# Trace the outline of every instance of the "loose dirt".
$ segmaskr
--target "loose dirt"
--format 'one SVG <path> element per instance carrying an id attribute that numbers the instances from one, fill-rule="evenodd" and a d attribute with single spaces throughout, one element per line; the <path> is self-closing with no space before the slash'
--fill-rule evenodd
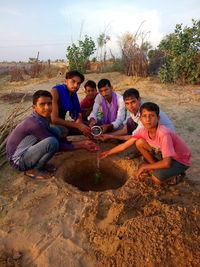
<path id="1" fill-rule="evenodd" d="M 105 173 L 101 183 L 95 185 L 91 173 L 95 173 L 96 163 L 96 155 L 85 151 L 78 151 L 59 154 L 50 161 L 57 166 L 57 171 L 53 180 L 47 182 L 35 181 L 12 169 L 8 164 L 1 168 L 0 185 L 0 266 L 56 267 L 77 266 L 115 266 L 119 267 L 134 266 L 182 266 L 200 266 L 200 192 L 199 180 L 200 122 L 200 110 L 199 106 L 200 94 L 197 86 L 181 86 L 161 84 L 152 79 L 133 79 L 117 73 L 86 75 L 86 79 L 92 79 L 96 81 L 104 77 L 110 79 L 116 91 L 123 93 L 126 88 L 134 87 L 139 90 L 143 99 L 156 102 L 167 113 L 174 123 L 178 134 L 183 138 L 192 150 L 193 158 L 192 164 L 184 181 L 176 186 L 159 186 L 154 184 L 148 176 L 139 181 L 135 177 L 135 172 L 143 159 L 126 160 L 125 156 L 131 149 L 100 161 L 100 169 Z M 54 85 L 62 82 L 61 78 L 51 80 L 47 83 L 34 85 L 18 89 L 14 88 L 8 89 L 19 93 L 32 93 L 39 89 L 49 90 Z M 0 98 L 2 119 L 4 119 L 14 105 Z M 105 150 L 116 145 L 116 143 L 102 143 L 100 149 Z M 80 99 L 84 98 L 83 88 L 81 88 L 79 94 Z M 31 102 L 27 100 L 24 105 L 31 106 Z M 112 185 L 116 177 L 117 184 Z M 0 92 L 0 96 L 8 92 Z M 85 180 L 81 180 L 82 174 Z"/>

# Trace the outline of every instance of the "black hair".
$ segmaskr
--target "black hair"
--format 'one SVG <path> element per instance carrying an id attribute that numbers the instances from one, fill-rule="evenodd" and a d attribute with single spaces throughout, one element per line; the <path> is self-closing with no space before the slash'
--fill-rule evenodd
<path id="1" fill-rule="evenodd" d="M 36 91 L 33 95 L 32 100 L 34 105 L 36 105 L 39 98 L 44 96 L 45 97 L 50 97 L 52 100 L 52 96 L 50 92 L 45 90 L 40 90 Z"/>
<path id="2" fill-rule="evenodd" d="M 125 101 L 125 99 L 133 96 L 134 97 L 137 99 L 141 98 L 140 97 L 139 91 L 137 89 L 133 88 L 130 88 L 126 90 L 123 94 L 123 98 Z"/>
<path id="3" fill-rule="evenodd" d="M 90 80 L 89 80 L 85 83 L 84 88 L 89 87 L 96 89 L 96 83 L 94 81 Z"/>
<path id="4" fill-rule="evenodd" d="M 98 89 L 100 89 L 106 86 L 112 87 L 111 86 L 111 84 L 109 80 L 107 79 L 101 79 L 98 83 L 97 87 L 98 85 Z"/>
<path id="5" fill-rule="evenodd" d="M 70 79 L 76 76 L 80 78 L 81 79 L 81 83 L 83 83 L 85 78 L 84 79 L 84 75 L 79 72 L 75 70 L 67 72 L 65 77 L 66 79 Z"/>
<path id="6" fill-rule="evenodd" d="M 158 105 L 152 102 L 145 102 L 140 108 L 140 114 L 142 114 L 142 111 L 145 109 L 149 111 L 154 111 L 158 117 L 159 115 L 160 110 Z"/>

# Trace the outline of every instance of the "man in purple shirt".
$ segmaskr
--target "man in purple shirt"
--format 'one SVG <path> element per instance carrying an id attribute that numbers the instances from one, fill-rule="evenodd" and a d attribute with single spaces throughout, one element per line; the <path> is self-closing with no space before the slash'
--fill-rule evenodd
<path id="1" fill-rule="evenodd" d="M 8 138 L 6 149 L 9 163 L 16 169 L 21 171 L 25 171 L 25 175 L 37 179 L 47 179 L 52 177 L 55 170 L 54 166 L 47 163 L 57 151 L 66 151 L 80 149 L 85 149 L 92 152 L 99 150 L 95 143 L 89 140 L 71 142 L 59 139 L 61 132 L 59 128 L 55 126 L 51 127 L 49 123 L 52 110 L 52 96 L 50 92 L 42 90 L 36 91 L 33 96 L 33 114 L 20 123 L 12 132 Z"/>

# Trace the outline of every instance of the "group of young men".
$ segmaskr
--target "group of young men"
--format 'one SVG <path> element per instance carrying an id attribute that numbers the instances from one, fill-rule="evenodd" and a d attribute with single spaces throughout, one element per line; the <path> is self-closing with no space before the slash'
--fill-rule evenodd
<path id="1" fill-rule="evenodd" d="M 128 89 L 124 92 L 123 96 L 114 91 L 110 82 L 108 79 L 102 79 L 98 82 L 97 87 L 94 81 L 89 80 L 84 85 L 86 97 L 79 103 L 77 92 L 84 81 L 84 76 L 77 71 L 71 71 L 66 74 L 64 83 L 56 86 L 52 88 L 51 92 L 40 90 L 33 95 L 33 111 L 32 115 L 19 124 L 12 132 L 7 141 L 7 154 L 10 164 L 15 168 L 21 171 L 25 171 L 26 176 L 36 179 L 47 179 L 53 176 L 55 169 L 54 165 L 46 163 L 59 151 L 66 151 L 78 149 L 85 149 L 92 152 L 98 151 L 99 147 L 92 140 L 91 127 L 98 124 L 102 129 L 102 133 L 98 138 L 101 140 L 116 139 L 124 142 L 110 150 L 100 153 L 100 160 L 112 154 L 120 152 L 133 145 L 133 151 L 138 155 L 142 155 L 146 162 L 137 170 L 136 177 L 140 178 L 145 171 L 149 171 L 152 178 L 157 184 L 173 182 L 172 180 L 183 174 L 189 168 L 191 161 L 191 155 L 190 151 L 182 139 L 175 134 L 175 130 L 173 124 L 165 113 L 159 109 L 157 104 L 150 102 L 143 103 L 137 90 L 133 88 Z M 82 134 L 90 139 L 77 142 L 68 142 L 67 135 Z M 66 119 L 67 112 L 72 119 Z"/>

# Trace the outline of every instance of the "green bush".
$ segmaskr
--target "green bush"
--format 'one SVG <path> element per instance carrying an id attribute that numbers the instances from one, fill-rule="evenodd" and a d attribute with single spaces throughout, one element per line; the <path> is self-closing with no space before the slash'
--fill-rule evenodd
<path id="1" fill-rule="evenodd" d="M 72 45 L 67 47 L 67 52 L 66 56 L 69 62 L 69 66 L 70 70 L 77 70 L 83 73 L 86 73 L 87 65 L 89 58 L 94 52 L 95 50 L 95 44 L 91 37 L 88 37 L 86 34 L 85 37 L 84 41 L 79 40 L 78 42 L 78 46 L 73 43 Z"/>
<path id="2" fill-rule="evenodd" d="M 170 34 L 163 39 L 159 45 L 159 49 L 164 55 L 163 60 L 164 58 L 164 64 L 162 65 L 158 74 L 159 77 L 162 82 L 166 82 L 183 83 L 181 84 L 190 83 L 194 83 L 200 81 L 200 64 L 197 59 L 198 54 L 200 49 L 200 21 L 192 20 L 194 26 L 182 28 L 182 24 L 177 24 L 174 33 Z"/>

